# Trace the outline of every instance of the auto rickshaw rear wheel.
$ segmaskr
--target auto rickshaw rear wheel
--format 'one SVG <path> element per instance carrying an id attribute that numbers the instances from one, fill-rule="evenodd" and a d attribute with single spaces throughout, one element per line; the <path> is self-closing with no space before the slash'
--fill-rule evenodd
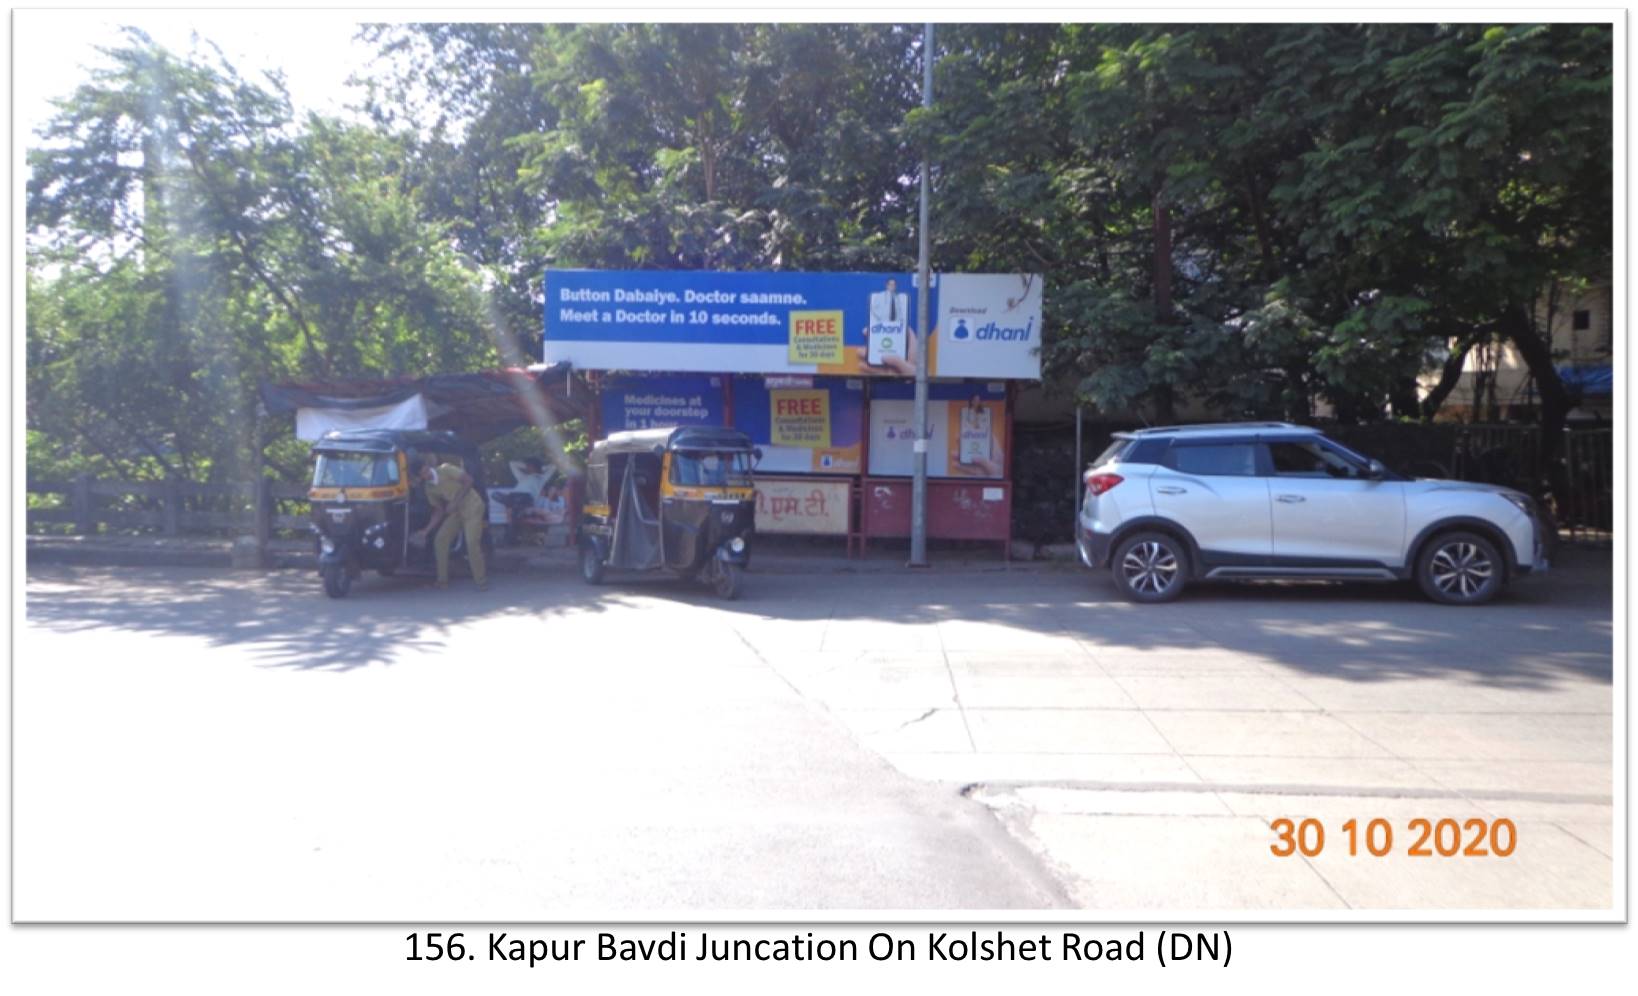
<path id="1" fill-rule="evenodd" d="M 350 589 L 352 579 L 344 565 L 336 564 L 327 566 L 322 571 L 325 593 L 332 598 L 341 598 L 346 596 Z"/>
<path id="2" fill-rule="evenodd" d="M 717 595 L 726 600 L 734 600 L 739 596 L 743 571 L 740 565 L 718 561 L 713 579 L 714 587 Z"/>

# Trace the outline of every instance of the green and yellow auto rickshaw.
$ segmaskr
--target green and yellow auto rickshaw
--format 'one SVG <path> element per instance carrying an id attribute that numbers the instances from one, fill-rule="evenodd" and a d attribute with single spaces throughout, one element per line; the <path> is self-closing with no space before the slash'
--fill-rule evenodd
<path id="1" fill-rule="evenodd" d="M 313 444 L 314 472 L 308 494 L 319 569 L 327 596 L 343 598 L 366 569 L 389 576 L 404 568 L 433 568 L 432 544 L 410 544 L 409 536 L 427 524 L 433 512 L 422 487 L 412 485 L 411 469 L 422 457 L 438 463 L 454 463 L 473 475 L 477 492 L 483 495 L 481 461 L 474 445 L 449 432 L 368 429 L 330 432 Z M 464 547 L 464 538 L 458 535 L 451 553 L 459 555 Z M 493 543 L 486 532 L 483 539 L 486 549 Z"/>
<path id="2" fill-rule="evenodd" d="M 749 559 L 755 512 L 752 471 L 761 453 L 743 432 L 716 427 L 681 427 L 618 432 L 594 443 L 587 466 L 587 487 L 579 533 L 581 576 L 590 584 L 602 583 L 606 569 L 666 570 L 684 578 L 706 580 L 722 598 L 737 598 Z"/>

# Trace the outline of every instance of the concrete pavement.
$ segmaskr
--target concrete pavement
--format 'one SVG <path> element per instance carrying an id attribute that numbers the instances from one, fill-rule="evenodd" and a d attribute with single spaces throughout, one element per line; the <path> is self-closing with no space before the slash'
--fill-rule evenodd
<path id="1" fill-rule="evenodd" d="M 460 900 L 459 910 L 651 907 L 970 908 L 1060 901 L 1097 910 L 1608 909 L 1613 898 L 1612 625 L 1607 553 L 1580 551 L 1550 577 L 1478 610 L 1435 606 L 1393 587 L 1294 584 L 1204 588 L 1167 607 L 1117 602 L 1107 582 L 1076 570 L 755 574 L 743 601 L 721 604 L 701 588 L 647 578 L 590 590 L 566 574 L 509 575 L 486 598 L 461 588 L 451 601 L 401 581 L 368 580 L 345 602 L 327 602 L 305 574 L 30 570 L 28 639 L 19 653 L 19 740 L 67 757 L 67 771 L 146 816 L 188 806 L 196 780 L 175 777 L 204 744 L 233 762 L 207 765 L 212 785 L 260 819 L 213 814 L 206 853 L 229 869 L 251 850 L 274 855 L 285 885 L 230 908 L 306 911 L 298 886 L 322 868 L 350 911 Z M 1508 818 L 1518 838 L 1510 858 L 1408 857 L 1412 820 Z M 30 828 L 19 765 L 19 848 L 29 839 L 60 854 L 55 871 L 35 873 L 35 884 L 89 903 L 103 886 L 86 879 L 79 892 L 61 893 L 76 844 L 97 843 L 66 817 L 108 818 L 94 803 L 54 799 L 55 821 Z M 1281 816 L 1322 820 L 1329 845 L 1314 857 L 1274 858 L 1272 822 Z M 1347 856 L 1340 825 L 1349 818 L 1391 822 L 1399 845 L 1388 857 Z M 1039 864 L 991 836 L 973 801 L 984 803 Z M 175 862 L 197 859 L 156 828 L 140 843 Z M 139 648 L 164 648 L 174 660 L 136 670 L 123 658 Z M 691 829 L 625 833 L 663 810 Z M 540 889 L 544 868 L 573 869 L 563 889 Z M 401 871 L 432 855 L 437 887 Z M 146 903 L 161 881 L 119 872 Z M 289 840 L 311 841 L 328 859 L 293 854 Z M 540 815 L 572 809 L 593 831 Z M 641 873 L 618 882 L 597 870 L 627 866 Z M 550 824 L 556 836 L 531 837 L 516 827 Z M 309 792 L 291 772 L 323 773 Z M 611 797 L 611 776 L 636 789 Z M 25 694 L 41 697 L 23 723 Z"/>
<path id="2" fill-rule="evenodd" d="M 1099 909 L 1608 909 L 1612 899 L 1613 820 L 1611 606 L 1607 575 L 1597 552 L 1575 551 L 1567 568 L 1479 609 L 1451 610 L 1392 587 L 1296 584 L 1204 587 L 1172 605 L 1151 607 L 1121 603 L 1102 579 L 1060 574 L 1004 592 L 1005 582 L 945 579 L 923 604 L 892 621 L 877 589 L 846 594 L 808 654 L 783 654 L 781 670 L 905 773 L 968 788 L 1061 872 L 1078 904 Z M 1518 827 L 1518 849 L 1507 858 L 1409 856 L 1417 818 L 1494 821 L 1506 817 Z M 1313 858 L 1272 856 L 1272 820 L 1318 818 L 1330 830 L 1330 845 Z M 1385 856 L 1347 856 L 1342 825 L 1388 819 L 1399 845 Z M 870 619 L 837 627 L 854 613 Z"/>

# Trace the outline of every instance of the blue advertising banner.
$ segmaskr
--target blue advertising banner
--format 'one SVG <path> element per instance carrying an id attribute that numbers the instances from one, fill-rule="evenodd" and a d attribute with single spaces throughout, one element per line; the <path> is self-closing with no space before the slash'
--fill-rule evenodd
<path id="1" fill-rule="evenodd" d="M 733 427 L 743 431 L 764 450 L 758 472 L 771 473 L 857 474 L 860 470 L 864 429 L 864 384 L 863 379 L 780 375 L 764 377 L 736 377 L 733 382 Z"/>
<path id="2" fill-rule="evenodd" d="M 639 369 L 698 372 L 913 377 L 913 338 L 919 325 L 915 311 L 917 294 L 911 274 L 573 270 L 553 268 L 545 272 L 544 360 L 566 361 L 583 370 Z"/>
<path id="3" fill-rule="evenodd" d="M 601 412 L 604 432 L 687 425 L 723 425 L 725 414 L 723 377 L 717 376 L 694 375 L 662 375 L 658 376 L 621 376 L 609 378 L 601 389 Z"/>

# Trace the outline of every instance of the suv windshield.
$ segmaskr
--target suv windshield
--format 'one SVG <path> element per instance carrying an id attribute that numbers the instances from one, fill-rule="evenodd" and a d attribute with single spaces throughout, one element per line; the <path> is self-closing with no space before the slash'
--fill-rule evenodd
<path id="1" fill-rule="evenodd" d="M 337 452 L 321 452 L 318 457 L 312 484 L 316 487 L 370 487 L 394 485 L 399 482 L 397 461 L 392 454 L 380 454 Z"/>
<path id="2" fill-rule="evenodd" d="M 671 466 L 671 483 L 684 486 L 751 486 L 751 453 L 741 450 L 717 451 L 678 450 L 673 452 Z"/>

